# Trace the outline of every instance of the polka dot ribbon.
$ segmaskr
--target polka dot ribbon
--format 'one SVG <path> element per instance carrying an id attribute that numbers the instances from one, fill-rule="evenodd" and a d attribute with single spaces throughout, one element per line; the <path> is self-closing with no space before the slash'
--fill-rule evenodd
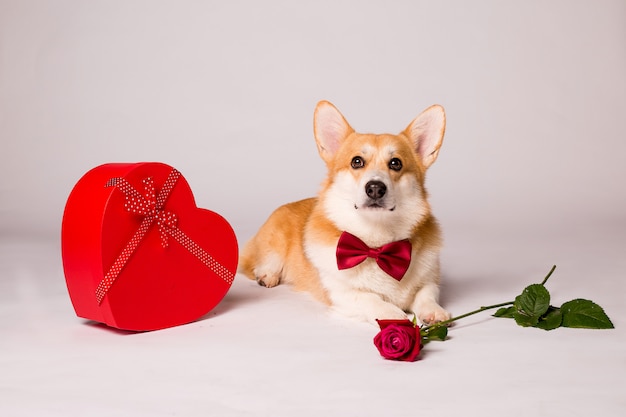
<path id="1" fill-rule="evenodd" d="M 177 218 L 176 214 L 163 209 L 166 201 L 181 175 L 179 171 L 173 168 L 157 196 L 153 178 L 149 177 L 143 180 L 144 190 L 143 195 L 123 178 L 111 178 L 104 187 L 117 187 L 125 196 L 125 209 L 132 214 L 142 216 L 143 220 L 135 233 L 116 259 L 96 289 L 96 298 L 100 305 L 107 293 L 155 221 L 160 234 L 162 247 L 166 248 L 169 244 L 169 237 L 173 238 L 199 260 L 227 283 L 232 284 L 235 274 L 227 269 L 222 265 L 177 227 Z"/>

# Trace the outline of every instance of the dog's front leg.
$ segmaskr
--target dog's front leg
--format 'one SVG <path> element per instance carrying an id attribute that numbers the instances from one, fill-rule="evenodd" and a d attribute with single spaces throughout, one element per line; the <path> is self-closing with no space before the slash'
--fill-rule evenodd
<path id="1" fill-rule="evenodd" d="M 431 324 L 437 322 L 448 320 L 451 316 L 447 311 L 440 306 L 438 301 L 439 297 L 439 288 L 437 284 L 433 283 L 428 283 L 423 286 L 416 294 L 415 298 L 411 306 L 411 309 L 422 324 Z"/>
<path id="2" fill-rule="evenodd" d="M 370 292 L 362 291 L 355 289 L 347 288 L 339 289 L 335 287 L 331 293 L 332 309 L 339 314 L 376 324 L 376 319 L 407 319 L 407 314 L 401 309 L 395 305 L 385 301 L 377 294 Z"/>

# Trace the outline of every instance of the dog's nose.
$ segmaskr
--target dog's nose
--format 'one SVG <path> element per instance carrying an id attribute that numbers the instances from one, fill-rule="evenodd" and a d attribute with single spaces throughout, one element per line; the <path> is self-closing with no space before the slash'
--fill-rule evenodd
<path id="1" fill-rule="evenodd" d="M 365 187 L 365 191 L 368 197 L 375 200 L 381 199 L 385 195 L 387 188 L 384 183 L 380 181 L 373 180 L 366 183 Z"/>

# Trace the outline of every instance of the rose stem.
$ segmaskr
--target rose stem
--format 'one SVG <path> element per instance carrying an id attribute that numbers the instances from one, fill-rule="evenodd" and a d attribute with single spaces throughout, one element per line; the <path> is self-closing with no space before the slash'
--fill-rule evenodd
<path id="1" fill-rule="evenodd" d="M 513 303 L 515 302 L 511 301 L 487 306 L 480 307 L 479 309 L 454 317 L 450 319 L 426 326 L 421 330 L 425 332 L 435 327 L 439 327 L 444 326 L 460 319 L 476 314 L 487 310 L 514 304 Z"/>
<path id="2" fill-rule="evenodd" d="M 547 275 L 542 282 L 541 285 L 545 285 L 548 280 L 556 268 L 556 265 L 553 265 L 550 271 L 549 271 Z"/>
<path id="3" fill-rule="evenodd" d="M 431 329 L 436 327 L 440 327 L 451 323 L 458 320 L 481 312 L 492 309 L 505 306 L 515 304 L 511 301 L 492 305 L 480 307 L 479 309 L 454 317 L 450 319 L 427 326 L 421 329 L 421 331 L 426 332 Z M 556 268 L 554 264 L 540 285 L 544 285 L 548 280 Z"/>

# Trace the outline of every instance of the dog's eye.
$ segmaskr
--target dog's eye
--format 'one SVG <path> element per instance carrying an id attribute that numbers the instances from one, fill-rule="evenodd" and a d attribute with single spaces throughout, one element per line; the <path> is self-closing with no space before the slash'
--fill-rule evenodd
<path id="1" fill-rule="evenodd" d="M 400 159 L 396 158 L 392 158 L 389 163 L 389 168 L 393 170 L 398 171 L 402 169 L 402 162 Z"/>
<path id="2" fill-rule="evenodd" d="M 352 158 L 351 163 L 351 167 L 354 169 L 358 169 L 364 167 L 365 163 L 365 162 L 362 157 L 356 156 Z"/>

